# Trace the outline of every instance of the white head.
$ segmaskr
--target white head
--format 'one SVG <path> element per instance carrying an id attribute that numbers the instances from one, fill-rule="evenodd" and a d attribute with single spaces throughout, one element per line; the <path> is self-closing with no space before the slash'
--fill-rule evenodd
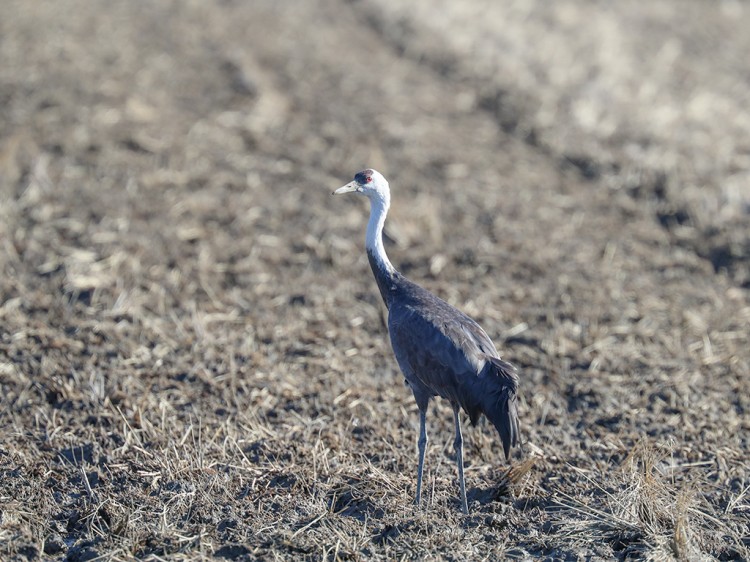
<path id="1" fill-rule="evenodd" d="M 373 205 L 379 204 L 387 209 L 390 202 L 390 193 L 389 184 L 382 174 L 372 169 L 365 169 L 356 174 L 353 181 L 341 187 L 333 192 L 334 195 L 349 193 L 358 193 L 368 197 Z"/>
<path id="2" fill-rule="evenodd" d="M 388 181 L 378 172 L 371 169 L 366 169 L 357 173 L 353 181 L 341 187 L 333 192 L 334 195 L 349 193 L 356 193 L 366 196 L 370 201 L 371 211 L 366 233 L 366 246 L 369 252 L 380 266 L 387 271 L 394 271 L 386 255 L 382 240 L 382 233 L 386 216 L 390 203 L 390 191 Z"/>

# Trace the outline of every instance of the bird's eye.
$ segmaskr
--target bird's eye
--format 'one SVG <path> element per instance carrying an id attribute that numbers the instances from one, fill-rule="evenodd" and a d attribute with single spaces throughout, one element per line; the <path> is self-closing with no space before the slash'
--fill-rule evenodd
<path id="1" fill-rule="evenodd" d="M 366 176 L 365 179 L 365 183 L 370 183 L 372 181 L 372 177 L 370 176 Z"/>

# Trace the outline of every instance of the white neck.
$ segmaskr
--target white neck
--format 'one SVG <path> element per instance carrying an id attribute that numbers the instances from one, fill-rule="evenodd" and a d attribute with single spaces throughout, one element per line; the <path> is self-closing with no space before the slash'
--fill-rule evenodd
<path id="1" fill-rule="evenodd" d="M 390 197 L 387 194 L 383 195 L 370 197 L 371 205 L 371 211 L 366 233 L 366 248 L 376 261 L 381 266 L 388 272 L 393 272 L 394 269 L 387 256 L 383 244 L 382 233 L 390 202 Z"/>

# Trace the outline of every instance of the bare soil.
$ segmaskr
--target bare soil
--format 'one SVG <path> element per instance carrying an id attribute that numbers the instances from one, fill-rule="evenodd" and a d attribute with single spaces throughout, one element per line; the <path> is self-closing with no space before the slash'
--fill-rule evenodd
<path id="1" fill-rule="evenodd" d="M 283 560 L 448 559 L 750 559 L 750 33 L 750 7 L 730 0 L 464 2 L 372 0 L 268 1 L 4 0 L 0 24 L 0 556 L 3 560 L 182 559 Z M 379 169 L 390 180 L 394 198 L 387 229 L 390 258 L 407 275 L 476 318 L 521 372 L 520 414 L 524 444 L 508 466 L 489 423 L 465 431 L 470 516 L 460 514 L 449 405 L 437 401 L 429 413 L 425 505 L 415 509 L 417 411 L 389 350 L 383 310 L 363 249 L 367 204 L 356 197 L 332 199 L 329 193 L 366 165 Z"/>

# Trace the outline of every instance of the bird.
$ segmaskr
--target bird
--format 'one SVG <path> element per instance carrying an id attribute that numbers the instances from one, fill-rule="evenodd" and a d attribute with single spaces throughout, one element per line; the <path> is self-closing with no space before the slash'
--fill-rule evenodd
<path id="1" fill-rule="evenodd" d="M 490 420 L 499 433 L 506 460 L 510 461 L 511 448 L 519 444 L 519 424 L 517 406 L 520 380 L 515 366 L 501 358 L 493 342 L 481 326 L 470 317 L 424 288 L 408 279 L 393 267 L 385 251 L 383 240 L 383 230 L 391 199 L 389 183 L 381 173 L 369 168 L 356 173 L 352 181 L 334 191 L 333 195 L 354 193 L 367 197 L 370 202 L 370 215 L 366 230 L 366 250 L 369 263 L 388 313 L 387 326 L 395 358 L 414 396 L 419 412 L 418 462 L 415 504 L 420 506 L 426 445 L 428 441 L 426 430 L 426 417 L 429 401 L 436 396 L 445 399 L 452 405 L 455 428 L 454 446 L 458 472 L 461 508 L 464 514 L 469 513 L 466 495 L 460 410 L 467 413 L 473 426 L 483 414 Z"/>

